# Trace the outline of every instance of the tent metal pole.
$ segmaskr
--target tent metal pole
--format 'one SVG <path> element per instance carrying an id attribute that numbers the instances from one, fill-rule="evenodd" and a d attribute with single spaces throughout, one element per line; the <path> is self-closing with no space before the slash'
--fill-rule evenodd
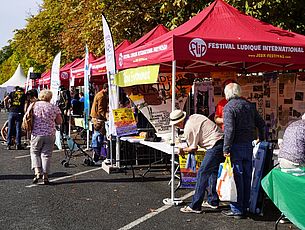
<path id="1" fill-rule="evenodd" d="M 117 134 L 116 139 L 116 165 L 119 169 L 121 164 L 120 159 L 120 138 Z M 116 96 L 115 107 L 116 109 L 119 108 L 119 88 L 120 87 L 116 86 Z"/>
<path id="2" fill-rule="evenodd" d="M 171 142 L 172 148 L 172 152 L 171 171 L 171 181 L 172 179 L 171 188 L 171 201 L 173 205 L 174 203 L 174 196 L 175 198 L 174 189 L 174 181 L 175 177 L 174 173 L 175 169 L 175 127 L 176 126 L 172 125 L 172 144 Z M 176 61 L 175 59 L 172 63 L 172 111 L 176 110 L 175 109 L 175 102 L 176 96 L 175 92 L 176 70 Z"/>
<path id="3" fill-rule="evenodd" d="M 180 203 L 181 203 L 181 201 L 177 199 L 175 199 L 175 182 L 174 184 L 175 176 L 175 127 L 176 126 L 172 125 L 172 140 L 171 144 L 172 148 L 171 161 L 171 197 L 169 200 L 168 198 L 163 200 L 163 203 L 169 205 L 176 205 Z M 172 63 L 172 111 L 176 110 L 175 109 L 175 105 L 176 97 L 175 93 L 176 83 L 176 60 L 173 60 Z"/>

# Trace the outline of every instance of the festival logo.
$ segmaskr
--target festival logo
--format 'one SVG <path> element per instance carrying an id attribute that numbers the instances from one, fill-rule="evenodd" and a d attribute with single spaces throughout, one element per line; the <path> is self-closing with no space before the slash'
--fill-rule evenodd
<path id="1" fill-rule="evenodd" d="M 69 78 L 69 74 L 66 72 L 62 72 L 61 75 L 61 79 L 66 80 Z"/>
<path id="2" fill-rule="evenodd" d="M 189 44 L 189 50 L 192 55 L 192 56 L 199 57 L 197 58 L 202 57 L 206 54 L 207 49 L 207 45 L 203 40 L 199 38 L 196 38 L 192 40 Z"/>

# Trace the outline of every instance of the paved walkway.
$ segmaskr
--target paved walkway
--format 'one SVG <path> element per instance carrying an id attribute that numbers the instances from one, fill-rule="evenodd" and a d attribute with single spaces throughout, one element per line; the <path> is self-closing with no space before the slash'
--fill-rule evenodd
<path id="1" fill-rule="evenodd" d="M 50 186 L 40 185 L 32 185 L 33 173 L 30 168 L 29 150 L 4 150 L 5 145 L 0 145 L 0 229 L 16 229 L 20 230 L 31 229 L 66 230 L 71 229 L 75 230 L 82 229 L 150 229 L 184 229 L 188 230 L 201 229 L 274 229 L 275 220 L 280 216 L 278 210 L 267 200 L 264 215 L 240 220 L 230 219 L 221 215 L 219 210 L 207 210 L 202 214 L 184 214 L 179 211 L 180 206 L 165 206 L 161 200 L 170 196 L 170 188 L 168 184 L 170 177 L 170 173 L 149 173 L 144 181 L 138 176 L 142 171 L 136 171 L 137 178 L 133 181 L 131 172 L 108 174 L 99 167 L 89 167 L 82 164 L 84 157 L 80 155 L 72 159 L 70 168 L 63 167 L 60 162 L 64 157 L 63 151 L 55 151 L 52 158 L 52 173 L 49 177 L 54 184 Z M 176 197 L 180 197 L 186 203 L 190 202 L 192 190 L 181 189 L 176 192 Z M 292 224 L 279 225 L 279 229 L 296 229 Z M 7 114 L 0 112 L 0 126 L 5 122 Z M 228 208 L 224 206 L 222 209 Z"/>

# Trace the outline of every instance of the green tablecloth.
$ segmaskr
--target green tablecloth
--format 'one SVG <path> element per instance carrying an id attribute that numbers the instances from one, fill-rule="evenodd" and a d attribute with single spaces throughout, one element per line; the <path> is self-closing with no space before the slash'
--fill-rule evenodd
<path id="1" fill-rule="evenodd" d="M 290 173 L 286 173 L 282 172 L 279 168 L 275 168 L 267 174 L 263 179 L 261 183 L 264 190 L 270 198 L 282 213 L 296 226 L 301 229 L 305 229 L 305 176 L 295 176 Z"/>

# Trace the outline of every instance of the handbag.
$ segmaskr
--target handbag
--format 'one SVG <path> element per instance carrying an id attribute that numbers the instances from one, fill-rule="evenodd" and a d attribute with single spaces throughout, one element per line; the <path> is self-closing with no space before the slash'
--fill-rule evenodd
<path id="1" fill-rule="evenodd" d="M 33 128 L 33 108 L 35 104 L 35 102 L 31 103 L 23 118 L 22 125 L 22 129 L 28 132 L 29 133 L 31 133 Z"/>
<path id="2" fill-rule="evenodd" d="M 219 200 L 224 201 L 237 202 L 237 191 L 233 173 L 233 169 L 231 163 L 230 157 L 226 157 L 225 162 L 220 164 L 218 172 L 217 185 L 216 184 L 217 193 L 219 197 Z"/>

